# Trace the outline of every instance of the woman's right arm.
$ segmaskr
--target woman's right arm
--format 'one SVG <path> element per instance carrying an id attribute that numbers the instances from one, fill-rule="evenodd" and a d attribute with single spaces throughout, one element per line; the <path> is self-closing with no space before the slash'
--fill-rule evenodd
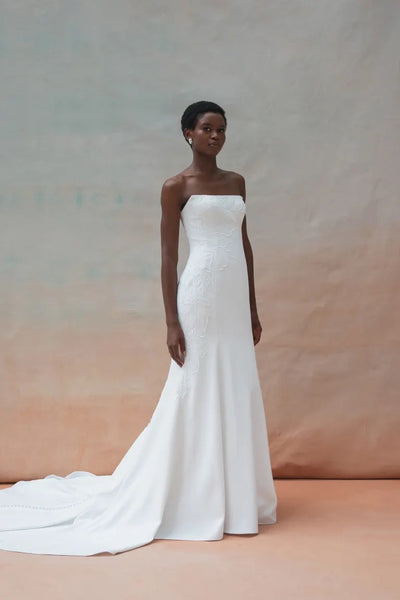
<path id="1" fill-rule="evenodd" d="M 184 334 L 179 321 L 177 306 L 177 287 L 178 283 L 177 270 L 179 241 L 180 207 L 181 190 L 178 182 L 172 178 L 165 181 L 161 193 L 161 202 L 162 214 L 160 227 L 161 239 L 161 281 L 167 328 L 167 344 L 170 355 L 180 367 L 184 364 L 185 344 Z"/>

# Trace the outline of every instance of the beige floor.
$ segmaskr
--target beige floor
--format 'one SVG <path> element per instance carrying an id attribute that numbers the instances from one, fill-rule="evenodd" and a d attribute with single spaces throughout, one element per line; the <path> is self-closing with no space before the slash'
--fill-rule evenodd
<path id="1" fill-rule="evenodd" d="M 8 600 L 68 600 L 99 600 L 103 599 L 134 600 L 150 599 L 175 600 L 219 599 L 308 600 L 400 600 L 400 480 L 283 480 L 275 479 L 278 498 L 278 522 L 273 525 L 262 525 L 258 535 L 225 535 L 223 540 L 214 542 L 190 542 L 167 540 L 157 540 L 143 547 L 117 555 L 100 555 L 89 557 L 42 556 L 0 551 L 1 597 Z"/>

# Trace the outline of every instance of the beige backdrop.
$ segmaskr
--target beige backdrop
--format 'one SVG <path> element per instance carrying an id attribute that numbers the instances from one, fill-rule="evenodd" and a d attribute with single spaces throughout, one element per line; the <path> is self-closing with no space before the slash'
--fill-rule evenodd
<path id="1" fill-rule="evenodd" d="M 187 104 L 200 99 L 216 100 L 228 111 L 227 143 L 219 158 L 219 166 L 244 173 L 247 181 L 247 220 L 254 253 L 257 300 L 263 331 L 257 357 L 266 410 L 274 477 L 370 478 L 399 477 L 400 383 L 400 139 L 399 92 L 400 4 L 395 0 L 275 1 L 133 2 L 129 0 L 2 1 L 0 24 L 1 105 L 0 286 L 0 482 L 87 470 L 100 474 L 110 473 L 148 421 L 157 403 L 169 366 L 160 282 L 160 190 L 163 180 L 188 165 L 191 154 L 180 133 L 180 117 Z M 182 232 L 179 271 L 183 270 L 188 247 Z"/>

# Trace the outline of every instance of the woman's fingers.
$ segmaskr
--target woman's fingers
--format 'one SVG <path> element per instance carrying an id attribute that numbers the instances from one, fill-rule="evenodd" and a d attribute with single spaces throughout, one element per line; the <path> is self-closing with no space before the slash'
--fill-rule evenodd
<path id="1" fill-rule="evenodd" d="M 174 343 L 168 343 L 168 347 L 171 358 L 180 366 L 183 366 L 186 353 L 186 348 L 184 336 L 182 330 L 178 336 L 170 336 L 178 340 Z"/>
<path id="2" fill-rule="evenodd" d="M 180 340 L 180 345 L 181 353 L 183 357 L 183 361 L 186 354 L 186 348 L 185 341 L 184 337 L 181 337 Z"/>
<path id="3" fill-rule="evenodd" d="M 255 325 L 253 328 L 253 337 L 254 345 L 255 345 L 260 341 L 262 329 L 260 325 Z"/>
<path id="4" fill-rule="evenodd" d="M 180 366 L 184 365 L 183 364 L 183 360 L 181 358 L 179 351 L 179 343 L 172 346 L 171 347 L 170 352 L 171 356 L 176 363 Z"/>
<path id="5" fill-rule="evenodd" d="M 174 349 L 176 359 L 175 357 L 175 359 L 178 365 L 181 366 L 183 365 L 183 362 L 179 352 L 179 344 L 177 344 Z"/>

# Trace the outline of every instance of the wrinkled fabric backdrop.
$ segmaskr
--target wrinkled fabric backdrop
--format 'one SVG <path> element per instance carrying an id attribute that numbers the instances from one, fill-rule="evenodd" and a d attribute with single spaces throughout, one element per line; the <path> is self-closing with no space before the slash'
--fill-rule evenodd
<path id="1" fill-rule="evenodd" d="M 400 136 L 399 97 L 400 4 L 395 0 L 281 1 L 133 2 L 129 0 L 2 1 L 0 25 L 1 102 L 0 285 L 0 481 L 9 482 L 84 469 L 103 475 L 111 472 L 150 419 L 170 367 L 160 280 L 160 191 L 163 181 L 188 165 L 192 155 L 180 132 L 180 117 L 187 104 L 202 99 L 216 101 L 228 112 L 227 142 L 218 159 L 218 166 L 243 173 L 247 182 L 247 223 L 254 254 L 256 290 L 263 335 L 256 351 L 267 419 L 274 477 L 370 478 L 399 477 L 400 383 Z M 181 228 L 179 274 L 188 255 L 188 243 Z"/>

